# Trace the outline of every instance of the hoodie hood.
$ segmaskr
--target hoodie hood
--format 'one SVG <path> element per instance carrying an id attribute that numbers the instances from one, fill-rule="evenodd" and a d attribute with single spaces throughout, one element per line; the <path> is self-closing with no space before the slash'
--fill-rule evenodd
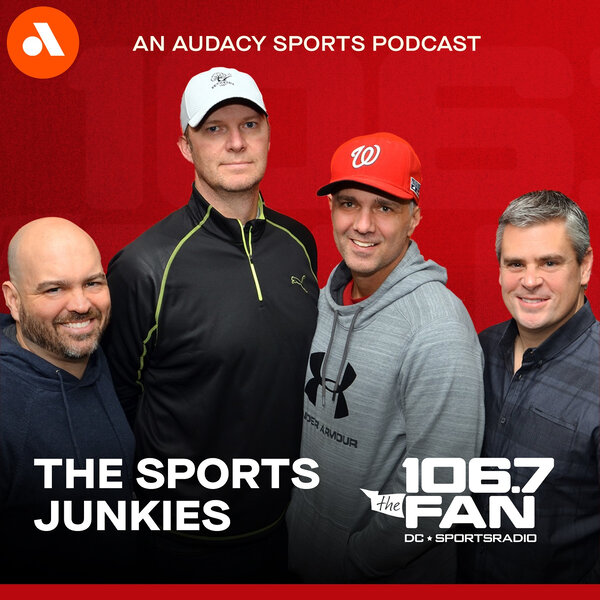
<path id="1" fill-rule="evenodd" d="M 351 279 L 352 275 L 346 263 L 342 261 L 332 272 L 326 286 L 326 298 L 332 309 L 341 316 L 351 315 L 357 311 L 361 312 L 360 322 L 357 326 L 367 321 L 380 310 L 388 305 L 409 294 L 422 285 L 432 282 L 439 282 L 445 285 L 447 280 L 447 273 L 445 268 L 430 260 L 425 261 L 418 248 L 416 242 L 412 241 L 401 261 L 372 295 L 356 305 L 344 306 L 342 299 L 344 289 Z"/>
<path id="2" fill-rule="evenodd" d="M 9 428 L 8 418 L 14 401 L 21 406 L 21 418 L 28 422 L 47 419 L 45 423 L 40 424 L 50 435 L 63 440 L 63 453 L 69 447 L 79 469 L 84 467 L 86 458 L 92 456 L 85 447 L 89 447 L 90 427 L 94 427 L 100 419 L 105 420 L 110 430 L 110 436 L 118 441 L 118 451 L 112 453 L 126 457 L 128 467 L 132 466 L 132 435 L 114 393 L 106 361 L 100 349 L 91 355 L 81 380 L 21 346 L 10 335 L 10 328 L 14 328 L 15 322 L 10 315 L 2 314 L 0 318 L 0 360 L 4 390 L 2 400 L 2 419 Z M 65 423 L 61 432 L 47 420 L 50 414 Z M 103 457 L 100 451 L 97 456 Z"/>
<path id="3" fill-rule="evenodd" d="M 69 373 L 31 352 L 23 348 L 4 331 L 8 328 L 15 326 L 15 322 L 10 315 L 0 313 L 0 356 L 4 367 L 9 369 L 35 386 L 50 390 L 55 389 L 61 378 L 66 388 L 89 386 L 94 385 L 100 376 L 101 372 L 100 365 L 96 352 L 91 355 L 82 378 L 78 379 Z"/>

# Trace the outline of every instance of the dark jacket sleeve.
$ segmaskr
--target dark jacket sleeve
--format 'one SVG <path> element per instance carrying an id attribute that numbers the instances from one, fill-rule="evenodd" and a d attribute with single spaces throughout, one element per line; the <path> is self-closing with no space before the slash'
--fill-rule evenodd
<path id="1" fill-rule="evenodd" d="M 131 245 L 118 253 L 109 263 L 107 275 L 112 304 L 111 320 L 102 343 L 110 368 L 117 395 L 130 423 L 134 421 L 139 401 L 143 391 L 143 366 L 149 357 L 154 338 L 153 334 L 155 329 L 154 316 L 160 282 L 157 280 L 153 265 L 134 249 Z"/>

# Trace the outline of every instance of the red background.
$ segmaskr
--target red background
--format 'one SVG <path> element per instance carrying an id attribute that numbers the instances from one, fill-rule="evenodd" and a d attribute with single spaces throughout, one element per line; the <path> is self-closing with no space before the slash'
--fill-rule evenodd
<path id="1" fill-rule="evenodd" d="M 600 191 L 598 114 L 600 90 L 600 52 L 598 10 L 593 2 L 525 2 L 427 1 L 412 3 L 395 0 L 332 3 L 252 0 L 176 2 L 82 2 L 71 0 L 51 4 L 70 15 L 80 34 L 80 52 L 74 64 L 64 75 L 44 81 L 25 76 L 13 66 L 5 50 L 0 58 L 3 84 L 0 179 L 2 183 L 0 254 L 4 258 L 8 241 L 20 225 L 43 215 L 69 217 L 90 232 L 99 245 L 105 264 L 117 250 L 165 215 L 187 202 L 193 173 L 177 149 L 180 97 L 189 77 L 212 66 L 235 67 L 252 73 L 264 93 L 273 130 L 268 170 L 261 189 L 268 204 L 307 223 L 318 241 L 320 285 L 340 258 L 333 243 L 326 200 L 315 197 L 315 190 L 328 180 L 330 158 L 335 148 L 349 137 L 384 129 L 408 139 L 422 160 L 424 177 L 421 198 L 423 219 L 415 235 L 423 254 L 448 268 L 450 288 L 464 301 L 478 330 L 508 317 L 499 294 L 493 244 L 497 218 L 511 199 L 532 189 L 557 188 L 576 200 L 590 217 L 593 245 L 599 238 L 597 197 Z M 373 35 L 479 35 L 476 52 L 372 51 L 369 42 Z M 363 35 L 366 50 L 308 51 L 302 48 L 279 53 L 272 48 L 275 35 Z M 267 35 L 260 51 L 170 51 L 177 36 L 213 36 Z M 35 4 L 6 1 L 0 10 L 4 33 L 17 15 Z M 132 51 L 139 36 L 165 36 L 165 52 Z M 598 312 L 597 275 L 593 275 L 588 296 Z M 0 261 L 0 276 L 6 279 L 6 262 Z"/>
<path id="2" fill-rule="evenodd" d="M 327 203 L 314 192 L 328 180 L 330 155 L 341 142 L 358 135 L 386 129 L 408 139 L 423 162 L 422 220 L 415 236 L 423 254 L 448 268 L 450 288 L 464 301 L 478 330 L 508 317 L 498 289 L 494 241 L 497 219 L 509 200 L 540 187 L 559 189 L 578 202 L 591 220 L 592 244 L 600 248 L 599 170 L 600 14 L 595 2 L 424 0 L 420 2 L 389 0 L 338 2 L 251 0 L 90 2 L 58 0 L 49 4 L 67 13 L 78 28 L 81 49 L 75 63 L 64 75 L 44 81 L 25 76 L 12 65 L 5 48 L 0 54 L 2 81 L 0 244 L 0 281 L 7 278 L 6 248 L 14 232 L 28 220 L 48 215 L 64 216 L 78 223 L 96 239 L 105 264 L 118 249 L 188 200 L 193 173 L 176 148 L 181 94 L 191 75 L 214 66 L 234 67 L 252 73 L 264 93 L 273 130 L 267 175 L 261 187 L 267 204 L 300 219 L 313 231 L 319 247 L 319 279 L 322 286 L 339 258 L 332 239 Z M 476 52 L 372 51 L 370 41 L 372 36 L 479 35 Z M 277 52 L 272 48 L 275 35 L 363 35 L 365 51 L 307 51 Z M 171 52 L 176 36 L 202 36 L 267 36 L 260 51 Z M 4 1 L 0 10 L 0 20 L 4 37 L 13 20 L 36 2 Z M 139 36 L 165 36 L 165 52 L 132 51 Z M 598 276 L 593 274 L 588 296 L 600 315 Z"/>

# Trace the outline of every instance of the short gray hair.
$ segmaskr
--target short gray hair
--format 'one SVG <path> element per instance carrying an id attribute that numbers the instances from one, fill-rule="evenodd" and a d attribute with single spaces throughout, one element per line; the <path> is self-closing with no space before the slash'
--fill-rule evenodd
<path id="1" fill-rule="evenodd" d="M 578 263 L 581 264 L 590 244 L 589 225 L 587 217 L 578 205 L 561 192 L 549 190 L 542 190 L 528 193 L 517 198 L 511 202 L 500 217 L 496 235 L 496 243 L 495 247 L 498 260 L 500 262 L 502 238 L 506 225 L 511 225 L 522 228 L 548 222 L 554 220 L 561 220 L 565 222 L 566 230 L 576 255 Z"/>

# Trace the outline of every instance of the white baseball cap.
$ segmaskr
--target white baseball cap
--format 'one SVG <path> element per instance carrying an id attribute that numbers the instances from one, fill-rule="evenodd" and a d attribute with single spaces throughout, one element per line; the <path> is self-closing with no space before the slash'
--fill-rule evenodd
<path id="1" fill-rule="evenodd" d="M 216 105 L 226 101 L 239 99 L 244 103 L 249 102 L 267 116 L 265 105 L 259 88 L 251 76 L 235 69 L 222 67 L 215 67 L 207 71 L 200 73 L 191 78 L 186 87 L 182 97 L 181 108 L 181 125 L 183 132 L 187 126 L 196 127 Z"/>

